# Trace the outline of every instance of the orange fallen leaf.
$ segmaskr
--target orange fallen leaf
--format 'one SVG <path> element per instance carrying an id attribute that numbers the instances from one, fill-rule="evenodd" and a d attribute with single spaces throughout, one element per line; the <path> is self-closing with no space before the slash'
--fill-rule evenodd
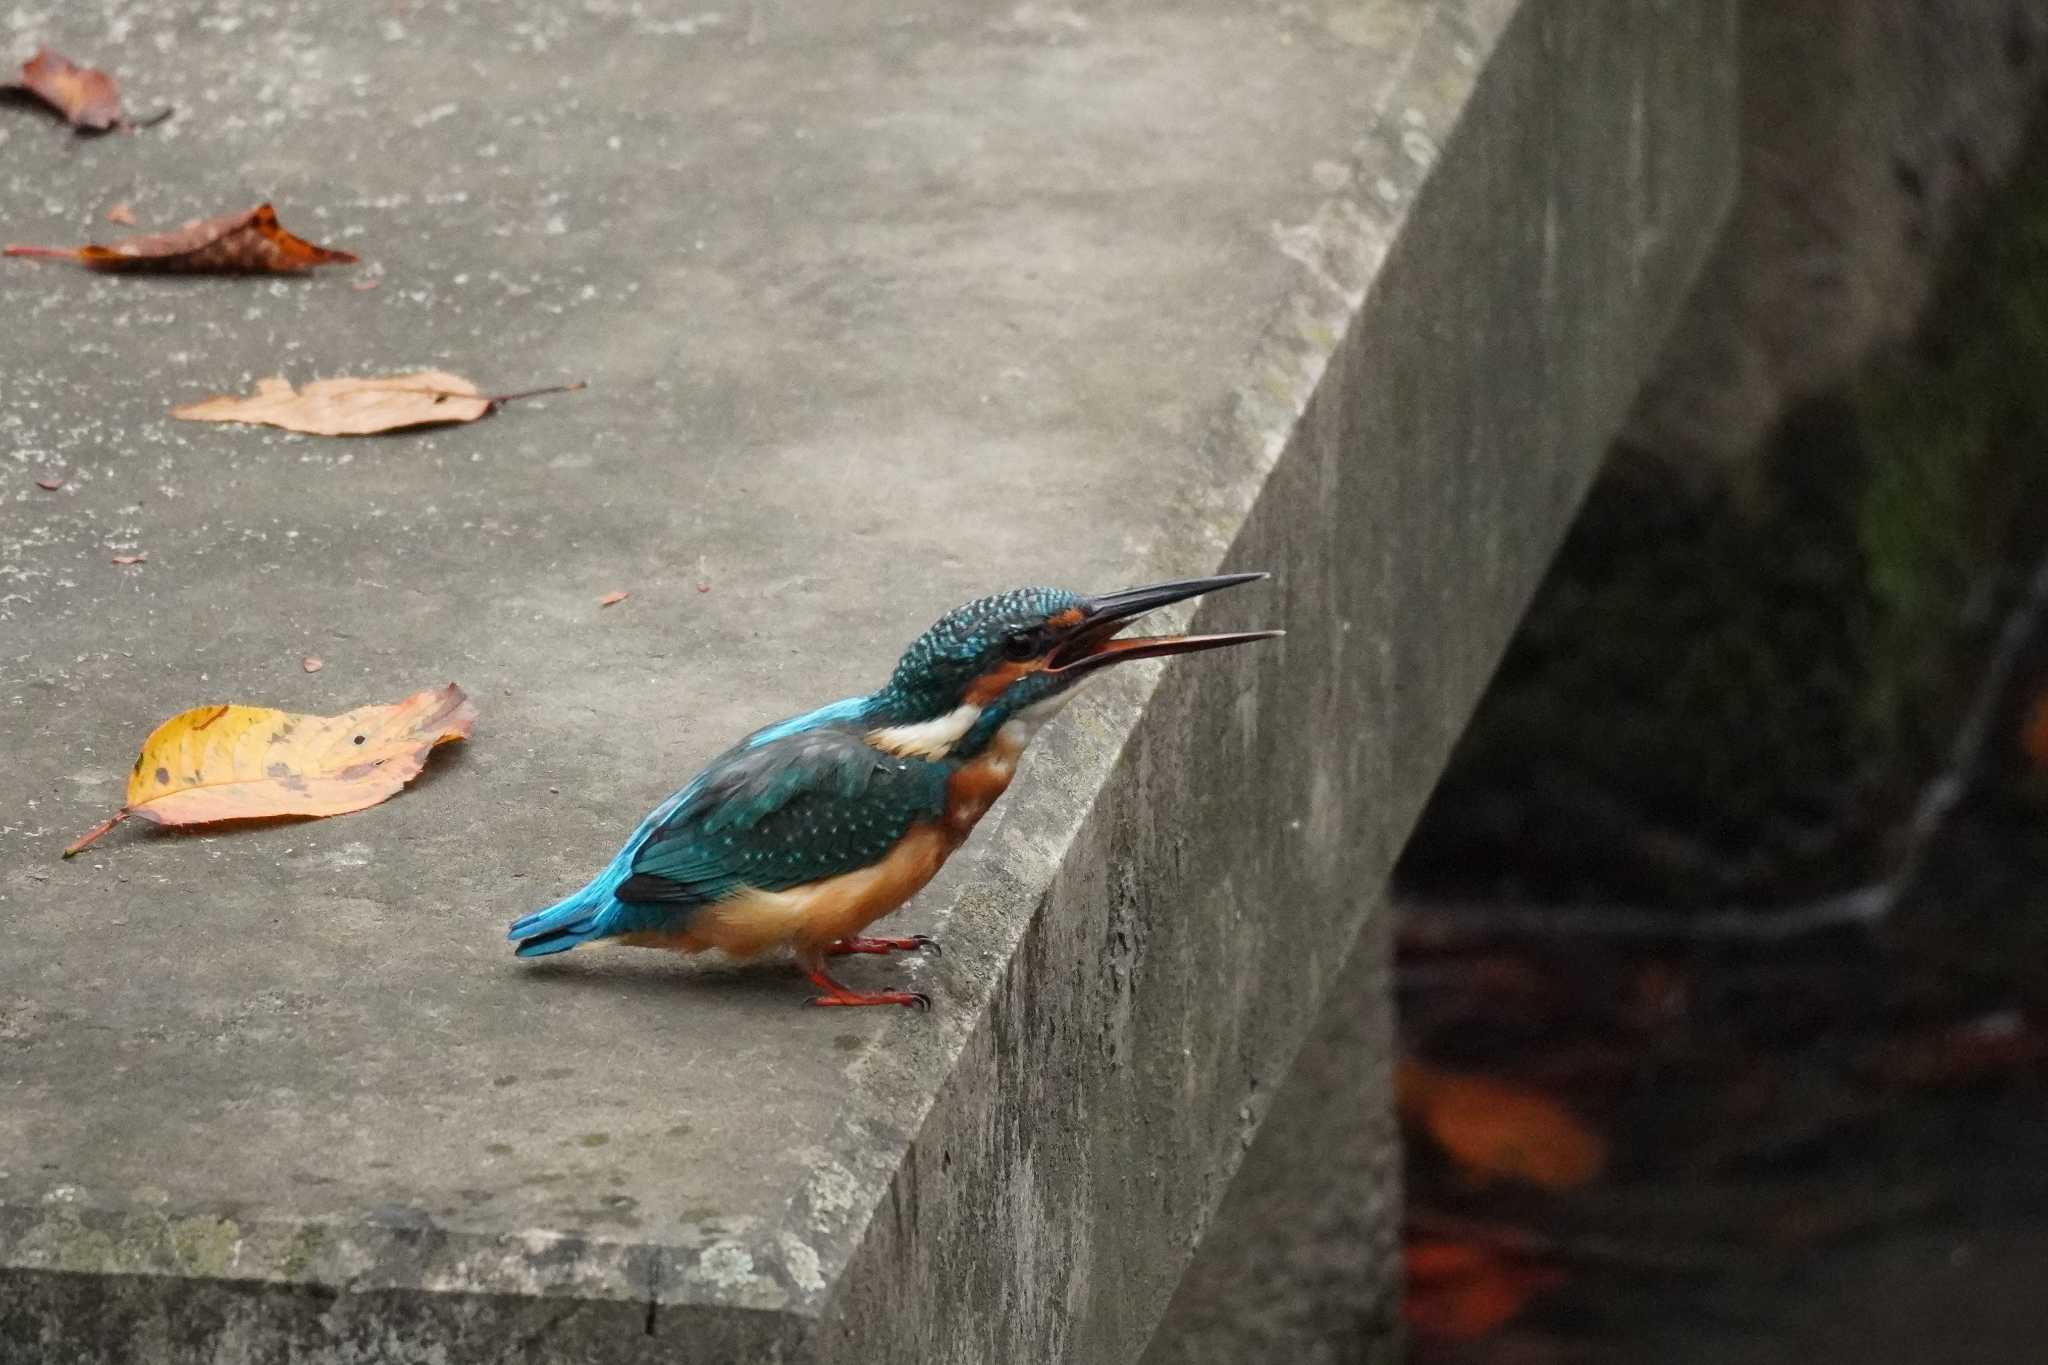
<path id="1" fill-rule="evenodd" d="M 21 86 L 53 109 L 76 128 L 91 131 L 106 131 L 123 122 L 118 83 L 104 71 L 77 65 L 45 45 L 21 69 Z"/>
<path id="2" fill-rule="evenodd" d="M 1396 1073 L 1400 1109 L 1480 1184 L 1496 1179 L 1517 1180 L 1551 1190 L 1571 1189 L 1594 1179 L 1606 1165 L 1606 1142 L 1562 1104 L 1535 1090 L 1483 1077 L 1440 1070 L 1413 1059 L 1403 1059 Z"/>
<path id="3" fill-rule="evenodd" d="M 88 244 L 73 248 L 9 245 L 0 254 L 19 257 L 73 260 L 88 267 L 103 270 L 288 273 L 323 265 L 355 263 L 359 258 L 352 253 L 317 246 L 283 229 L 272 206 L 266 202 L 249 211 L 192 221 L 171 232 L 130 237 L 108 245 Z"/>
<path id="4" fill-rule="evenodd" d="M 147 562 L 146 553 L 115 555 L 109 560 L 113 565 L 122 566 L 131 566 Z"/>
<path id="5" fill-rule="evenodd" d="M 218 705 L 190 709 L 165 721 L 144 742 L 127 786 L 126 805 L 64 850 L 71 858 L 131 815 L 169 826 L 288 816 L 330 816 L 362 810 L 388 799 L 421 771 L 431 748 L 470 736 L 477 710 L 458 686 L 450 686 L 421 692 L 394 704 L 369 705 L 332 717 L 293 714 L 260 706 Z"/>
<path id="6" fill-rule="evenodd" d="M 470 422 L 482 417 L 499 404 L 541 394 L 573 391 L 585 387 L 579 383 L 498 395 L 483 395 L 472 382 L 445 371 L 422 371 L 396 376 L 315 380 L 296 391 L 282 376 L 259 380 L 256 394 L 245 397 L 223 395 L 172 409 L 172 417 L 188 420 L 266 424 L 301 433 L 336 436 L 373 434 L 410 427 Z"/>
<path id="7" fill-rule="evenodd" d="M 115 224 L 133 226 L 138 222 L 131 206 L 126 201 L 117 203 L 108 209 L 105 215 L 107 221 Z"/>
<path id="8" fill-rule="evenodd" d="M 1523 1263 L 1491 1250 L 1461 1243 L 1423 1242 L 1407 1246 L 1408 1284 L 1402 1311 L 1410 1327 L 1419 1336 L 1441 1342 L 1471 1342 L 1493 1334 L 1519 1314 L 1535 1294 L 1562 1285 L 1566 1276 L 1557 1268 Z"/>
<path id="9" fill-rule="evenodd" d="M 307 673 L 315 673 L 324 668 L 324 661 L 316 656 L 307 656 L 302 659 L 302 670 Z"/>
<path id="10" fill-rule="evenodd" d="M 2048 690 L 2044 690 L 2033 699 L 2023 723 L 2021 740 L 2024 751 L 2036 769 L 2048 770 Z"/>
<path id="11" fill-rule="evenodd" d="M 1409 1242 L 1405 1248 L 1406 1271 L 1410 1283 L 1422 1283 L 1468 1277 L 1485 1271 L 1498 1257 L 1488 1248 L 1465 1242 L 1432 1240 Z"/>
<path id="12" fill-rule="evenodd" d="M 627 591 L 613 591 L 600 598 L 597 604 L 602 608 L 615 605 L 628 599 L 632 594 Z"/>

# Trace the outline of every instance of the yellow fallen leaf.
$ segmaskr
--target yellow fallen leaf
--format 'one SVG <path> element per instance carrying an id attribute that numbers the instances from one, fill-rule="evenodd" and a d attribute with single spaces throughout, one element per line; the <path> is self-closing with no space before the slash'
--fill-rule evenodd
<path id="1" fill-rule="evenodd" d="M 472 382 L 447 372 L 431 370 L 392 376 L 315 380 L 297 390 L 281 376 L 260 379 L 254 396 L 222 395 L 172 409 L 171 416 L 186 420 L 266 424 L 301 433 L 333 436 L 366 435 L 412 427 L 471 422 L 483 417 L 498 404 L 545 393 L 568 392 L 584 387 L 581 383 L 499 395 L 483 395 Z"/>
<path id="2" fill-rule="evenodd" d="M 164 826 L 289 816 L 327 816 L 359 811 L 389 798 L 421 771 L 429 751 L 439 744 L 469 737 L 477 710 L 457 685 L 444 688 L 420 692 L 397 703 L 363 706 L 334 717 L 299 715 L 262 707 L 217 704 L 186 711 L 164 722 L 145 740 L 128 782 L 126 805 L 66 849 L 64 857 L 75 855 L 123 820 L 135 815 Z"/>
<path id="3" fill-rule="evenodd" d="M 1536 1090 L 1475 1075 L 1448 1072 L 1411 1058 L 1403 1060 L 1396 1069 L 1398 1104 L 1402 1114 L 1418 1124 L 1479 1184 L 1495 1179 L 1518 1180 L 1550 1190 L 1572 1189 L 1594 1179 L 1605 1166 L 1607 1142 L 1565 1106 Z"/>

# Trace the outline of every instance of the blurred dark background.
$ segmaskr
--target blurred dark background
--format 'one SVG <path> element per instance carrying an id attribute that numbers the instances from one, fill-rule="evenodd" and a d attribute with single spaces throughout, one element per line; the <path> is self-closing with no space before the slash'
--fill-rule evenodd
<path id="1" fill-rule="evenodd" d="M 2047 1358 L 2048 1220 L 2048 540 L 2043 534 L 2048 461 L 2048 2 L 1755 0 L 1744 11 L 1745 178 L 1720 246 L 1403 858 L 1395 888 L 1402 904 L 1403 1116 L 1408 1135 L 1411 1358 L 1436 1361 L 2026 1362 Z"/>

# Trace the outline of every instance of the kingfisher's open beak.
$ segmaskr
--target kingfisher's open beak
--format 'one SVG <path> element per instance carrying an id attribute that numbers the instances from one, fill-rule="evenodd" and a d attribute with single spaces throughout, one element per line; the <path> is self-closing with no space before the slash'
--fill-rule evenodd
<path id="1" fill-rule="evenodd" d="M 1267 578 L 1269 574 L 1258 572 L 1189 579 L 1124 590 L 1088 599 L 1081 604 L 1082 617 L 1051 652 L 1046 671 L 1063 675 L 1075 674 L 1118 662 L 1192 652 L 1278 637 L 1285 632 L 1272 630 L 1192 636 L 1118 637 L 1117 632 L 1140 616 L 1164 606 L 1221 589 Z"/>

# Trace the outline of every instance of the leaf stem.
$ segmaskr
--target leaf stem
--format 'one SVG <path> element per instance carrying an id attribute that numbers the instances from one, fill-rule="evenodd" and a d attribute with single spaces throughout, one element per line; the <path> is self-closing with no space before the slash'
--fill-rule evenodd
<path id="1" fill-rule="evenodd" d="M 511 393 L 494 395 L 476 395 L 493 404 L 502 404 L 538 396 L 579 391 L 588 387 L 587 381 L 577 381 L 572 383 L 540 387 Z"/>
<path id="2" fill-rule="evenodd" d="M 63 850 L 62 857 L 67 860 L 74 857 L 130 816 L 130 810 L 125 806 L 114 814 L 94 826 Z"/>

